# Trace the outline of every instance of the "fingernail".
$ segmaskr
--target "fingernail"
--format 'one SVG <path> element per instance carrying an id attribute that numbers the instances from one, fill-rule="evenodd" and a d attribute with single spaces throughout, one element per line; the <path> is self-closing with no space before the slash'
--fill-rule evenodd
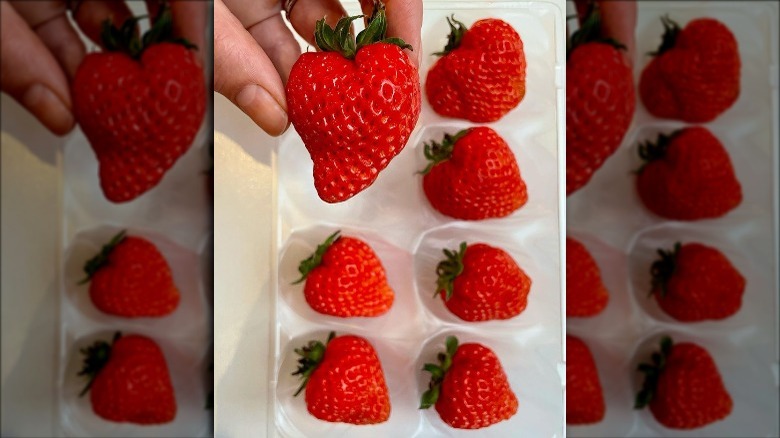
<path id="1" fill-rule="evenodd" d="M 71 130 L 75 122 L 73 115 L 68 107 L 51 89 L 40 83 L 36 83 L 29 88 L 24 94 L 22 100 L 22 104 L 27 108 L 45 125 L 50 129 L 57 134 L 64 134 Z"/>
<path id="2" fill-rule="evenodd" d="M 287 127 L 288 119 L 287 114 L 273 97 L 264 88 L 257 85 L 248 85 L 241 90 L 236 97 L 236 102 L 240 109 L 248 115 L 257 124 L 265 131 L 271 135 L 279 135 L 285 131 Z"/>

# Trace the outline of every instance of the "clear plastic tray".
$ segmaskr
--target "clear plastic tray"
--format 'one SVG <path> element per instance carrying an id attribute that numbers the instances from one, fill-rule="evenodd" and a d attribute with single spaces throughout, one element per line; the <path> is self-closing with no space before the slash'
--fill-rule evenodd
<path id="1" fill-rule="evenodd" d="M 562 9 L 550 2 L 430 2 L 425 2 L 422 35 L 423 62 L 420 70 L 422 83 L 436 58 L 430 54 L 444 47 L 449 30 L 445 18 L 451 14 L 469 26 L 480 18 L 501 18 L 515 27 L 523 41 L 527 64 L 527 93 L 520 105 L 499 121 L 488 125 L 507 141 L 516 157 L 530 196 L 527 204 L 507 218 L 472 222 L 456 221 L 435 211 L 426 200 L 417 171 L 425 167 L 422 143 L 476 124 L 440 117 L 433 112 L 424 96 L 421 118 L 405 149 L 391 162 L 371 187 L 346 202 L 330 205 L 320 200 L 314 189 L 310 156 L 293 128 L 278 140 L 273 159 L 276 217 L 273 256 L 271 353 L 268 436 L 401 436 L 408 437 L 455 436 L 517 436 L 518 430 L 529 436 L 563 437 L 562 247 L 563 191 L 563 76 L 565 57 Z M 389 387 L 392 409 L 389 421 L 378 425 L 357 426 L 320 421 L 308 414 L 303 396 L 292 397 L 299 383 L 294 375 L 296 356 L 292 350 L 312 339 L 324 339 L 330 331 L 367 337 L 377 350 Z M 427 385 L 428 374 L 421 371 L 423 362 L 434 359 L 448 334 L 456 334 L 462 342 L 478 340 L 496 352 L 519 399 L 519 412 L 509 420 L 478 431 L 455 430 L 444 424 L 434 410 L 418 410 L 419 400 Z M 396 300 L 389 313 L 375 318 L 335 318 L 313 312 L 303 298 L 303 285 L 290 285 L 297 277 L 297 264 L 335 230 L 364 239 L 376 252 L 384 266 Z M 488 243 L 506 249 L 533 280 L 525 311 L 511 320 L 476 323 L 464 323 L 450 315 L 439 298 L 434 298 L 433 269 L 443 247 L 456 248 L 461 241 Z M 344 5 L 352 15 L 360 12 L 356 2 Z"/>
<path id="2" fill-rule="evenodd" d="M 743 189 L 743 203 L 722 218 L 688 222 L 668 221 L 647 211 L 636 194 L 633 171 L 641 165 L 636 144 L 687 125 L 675 121 L 656 119 L 638 102 L 634 123 L 621 146 L 586 186 L 567 200 L 568 234 L 582 241 L 596 259 L 611 299 L 603 313 L 591 318 L 567 318 L 568 332 L 583 339 L 593 352 L 605 394 L 607 408 L 604 420 L 596 425 L 566 427 L 568 436 L 778 436 L 778 262 L 777 247 L 778 195 L 777 68 L 778 38 L 777 5 L 763 2 L 638 2 L 636 81 L 650 58 L 642 55 L 657 48 L 664 30 L 659 17 L 667 13 L 682 26 L 694 18 L 709 16 L 723 21 L 737 37 L 742 63 L 741 93 L 735 105 L 706 126 L 717 137 L 728 151 Z M 647 359 L 649 349 L 657 345 L 661 334 L 670 334 L 676 341 L 693 340 L 709 350 L 734 401 L 734 409 L 726 419 L 692 431 L 671 430 L 660 425 L 648 410 L 633 410 L 634 397 L 640 386 L 636 364 Z M 726 320 L 695 323 L 679 323 L 667 316 L 648 295 L 650 266 L 658 248 L 671 248 L 676 241 L 700 242 L 720 249 L 748 281 L 740 311 Z"/>

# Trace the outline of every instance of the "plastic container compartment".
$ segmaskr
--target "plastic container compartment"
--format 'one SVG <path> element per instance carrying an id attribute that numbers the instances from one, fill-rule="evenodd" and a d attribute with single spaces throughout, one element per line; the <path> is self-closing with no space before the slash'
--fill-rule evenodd
<path id="1" fill-rule="evenodd" d="M 211 134 L 208 113 L 192 146 L 166 174 L 158 186 L 127 204 L 114 204 L 105 199 L 100 189 L 97 172 L 97 160 L 83 133 L 78 129 L 66 144 L 62 158 L 62 211 L 60 297 L 61 322 L 58 385 L 60 432 L 63 436 L 83 437 L 203 437 L 212 435 L 212 411 L 206 409 L 208 368 L 211 364 L 210 336 L 211 306 L 206 294 L 211 281 L 206 259 L 210 258 L 210 219 L 204 171 L 208 168 L 206 145 Z M 177 403 L 177 415 L 172 422 L 162 425 L 146 426 L 105 421 L 92 411 L 89 395 L 78 396 L 87 381 L 77 375 L 83 361 L 79 349 L 99 339 L 110 341 L 115 331 L 148 336 L 160 345 L 169 368 Z M 169 263 L 176 284 L 181 294 L 179 306 L 172 314 L 158 318 L 123 318 L 105 314 L 95 308 L 89 297 L 88 285 L 76 285 L 84 277 L 83 266 L 113 235 L 125 228 L 129 235 L 144 237 L 155 244 Z"/>
<path id="2" fill-rule="evenodd" d="M 563 70 L 565 55 L 563 40 L 558 37 L 564 27 L 563 10 L 551 2 L 466 2 L 448 3 L 431 1 L 424 4 L 421 83 L 436 58 L 430 55 L 444 47 L 449 30 L 445 18 L 451 14 L 469 26 L 478 19 L 494 17 L 508 21 L 522 37 L 527 63 L 527 93 L 521 104 L 498 122 L 490 124 L 509 144 L 516 157 L 530 197 L 526 205 L 507 218 L 469 222 L 453 220 L 434 211 L 423 194 L 422 177 L 415 172 L 425 167 L 422 142 L 441 138 L 443 133 L 479 125 L 435 115 L 424 96 L 420 120 L 405 149 L 394 159 L 371 187 L 344 203 L 329 205 L 319 199 L 313 186 L 312 163 L 300 138 L 293 128 L 278 141 L 273 158 L 276 218 L 273 257 L 271 355 L 268 436 L 361 436 L 372 437 L 491 436 L 563 436 L 562 248 L 563 162 Z M 376 348 L 387 380 L 392 408 L 389 420 L 379 425 L 358 426 L 320 421 L 308 413 L 303 396 L 293 397 L 297 385 L 295 349 L 312 339 L 324 340 L 329 331 L 366 337 Z M 419 400 L 430 376 L 422 371 L 423 362 L 434 360 L 448 334 L 456 334 L 461 342 L 478 341 L 493 349 L 500 359 L 519 402 L 519 412 L 509 420 L 478 431 L 455 430 L 443 423 L 434 409 L 418 410 Z M 391 311 L 377 318 L 337 318 L 315 313 L 303 299 L 303 284 L 290 285 L 297 277 L 298 263 L 335 230 L 364 239 L 378 253 L 396 297 Z M 525 311 L 511 320 L 468 324 L 453 317 L 434 294 L 433 269 L 443 247 L 456 248 L 461 241 L 489 243 L 507 250 L 533 280 Z M 345 4 L 350 16 L 360 13 L 357 2 Z"/>
<path id="3" fill-rule="evenodd" d="M 655 118 L 648 113 L 639 99 L 633 125 L 621 146 L 587 186 L 567 199 L 569 235 L 582 241 L 597 261 L 611 300 L 603 313 L 591 318 L 567 318 L 568 332 L 583 339 L 592 350 L 603 385 L 607 407 L 605 419 L 596 425 L 567 427 L 567 436 L 778 436 L 778 256 L 777 252 L 778 194 L 778 115 L 777 88 L 778 44 L 777 5 L 760 2 L 729 4 L 722 2 L 638 2 L 636 82 L 650 58 L 642 55 L 657 48 L 663 30 L 660 17 L 667 13 L 682 26 L 697 17 L 711 16 L 725 23 L 737 38 L 742 62 L 741 94 L 733 106 L 706 127 L 719 138 L 729 153 L 743 189 L 743 203 L 722 218 L 687 222 L 665 220 L 646 210 L 636 194 L 633 171 L 639 167 L 637 142 L 655 138 L 658 132 L 669 132 L 688 124 Z M 647 359 L 662 334 L 669 334 L 677 341 L 694 341 L 711 352 L 735 404 L 728 418 L 702 428 L 689 431 L 667 429 L 658 423 L 648 410 L 632 410 L 639 383 L 635 365 Z M 748 281 L 740 311 L 725 320 L 681 324 L 666 315 L 648 295 L 650 283 L 649 270 L 657 248 L 671 248 L 676 241 L 702 243 L 720 249 Z"/>

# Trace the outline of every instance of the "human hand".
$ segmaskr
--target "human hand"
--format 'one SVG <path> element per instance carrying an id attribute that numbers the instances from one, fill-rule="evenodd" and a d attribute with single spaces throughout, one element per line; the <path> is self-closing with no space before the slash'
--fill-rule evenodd
<path id="1" fill-rule="evenodd" d="M 214 0 L 214 89 L 229 99 L 255 122 L 258 126 L 271 135 L 281 135 L 288 126 L 285 86 L 293 65 L 300 55 L 300 46 L 282 18 L 282 1 L 290 9 L 288 17 L 293 29 L 315 48 L 314 33 L 315 22 L 325 17 L 329 25 L 334 27 L 340 18 L 348 14 L 337 0 L 271 0 L 258 3 L 251 0 Z M 386 0 L 386 10 L 389 36 L 399 37 L 412 46 L 414 51 L 408 54 L 415 65 L 419 65 L 421 57 L 422 0 Z M 373 0 L 360 0 L 364 15 L 371 15 L 374 4 Z"/>
<path id="2" fill-rule="evenodd" d="M 635 33 L 637 18 L 637 7 L 635 1 L 614 1 L 598 0 L 594 2 L 599 9 L 601 20 L 601 32 L 604 37 L 612 38 L 626 46 L 626 50 L 624 54 L 624 60 L 632 68 L 635 57 L 636 38 Z M 587 15 L 592 0 L 575 0 L 576 7 L 578 16 L 581 24 Z"/>
<path id="3" fill-rule="evenodd" d="M 69 84 L 86 53 L 85 46 L 68 17 L 68 9 L 73 20 L 78 27 L 90 40 L 100 45 L 100 35 L 103 21 L 109 18 L 115 26 L 120 26 L 133 15 L 125 2 L 107 1 L 51 0 L 39 1 L 1 0 L 0 5 L 0 52 L 2 56 L 2 72 L 1 89 L 15 99 L 39 120 L 48 130 L 61 136 L 72 130 L 75 124 Z M 206 11 L 204 2 L 191 2 L 179 0 L 171 0 L 170 4 L 174 23 L 174 33 L 188 40 L 199 47 L 203 47 Z M 156 17 L 162 4 L 162 0 L 147 0 L 146 4 L 150 17 Z"/>

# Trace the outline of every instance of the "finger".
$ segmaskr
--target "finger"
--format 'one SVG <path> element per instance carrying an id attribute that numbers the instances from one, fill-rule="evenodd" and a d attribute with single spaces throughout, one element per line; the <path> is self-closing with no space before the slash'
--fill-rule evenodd
<path id="1" fill-rule="evenodd" d="M 637 11 L 636 2 L 628 2 L 600 1 L 599 5 L 601 16 L 601 26 L 602 34 L 612 38 L 625 45 L 627 49 L 624 57 L 632 67 L 635 50 L 635 33 L 637 18 Z"/>
<path id="2" fill-rule="evenodd" d="M 292 67 L 300 55 L 300 46 L 289 29 L 284 22 L 280 13 L 277 14 L 252 26 L 248 31 L 265 52 L 272 62 L 279 74 L 285 86 Z"/>
<path id="3" fill-rule="evenodd" d="M 74 125 L 67 79 L 57 62 L 41 41 L 9 3 L 2 1 L 0 5 L 0 51 L 2 58 L 0 65 L 0 89 L 10 95 L 29 111 L 43 124 L 55 134 L 62 135 L 70 131 Z"/>
<path id="4" fill-rule="evenodd" d="M 160 0 L 145 0 L 147 11 L 149 17 L 152 24 L 156 18 L 159 14 L 160 8 L 162 4 Z"/>
<path id="5" fill-rule="evenodd" d="M 171 12 L 173 19 L 173 29 L 174 35 L 184 38 L 193 44 L 197 46 L 196 56 L 199 62 L 203 62 L 205 54 L 208 49 L 205 45 L 205 40 L 207 7 L 211 7 L 211 3 L 204 1 L 197 1 L 181 0 L 181 1 L 171 1 Z"/>
<path id="6" fill-rule="evenodd" d="M 591 0 L 575 0 L 575 5 L 578 17 L 579 17 L 579 23 L 582 23 L 586 17 L 590 7 Z"/>
<path id="7" fill-rule="evenodd" d="M 128 19 L 132 17 L 132 13 L 123 1 L 106 1 L 84 0 L 78 7 L 73 16 L 79 27 L 87 36 L 91 40 L 97 44 L 102 46 L 101 33 L 103 23 L 106 19 L 110 19 L 115 26 L 119 27 Z"/>
<path id="8" fill-rule="evenodd" d="M 334 28 L 340 18 L 347 16 L 347 12 L 338 0 L 297 0 L 288 17 L 291 24 L 297 33 L 313 46 L 317 47 L 314 37 L 314 31 L 316 22 L 324 18 L 327 24 Z"/>
<path id="9" fill-rule="evenodd" d="M 400 38 L 413 47 L 412 53 L 409 53 L 410 58 L 418 67 L 422 59 L 421 46 L 421 32 L 423 9 L 421 0 L 386 0 L 385 2 L 387 25 L 387 36 Z M 365 16 L 369 16 L 373 13 L 374 0 L 360 0 L 361 7 Z"/>
<path id="10" fill-rule="evenodd" d="M 214 89 L 229 99 L 265 131 L 272 135 L 279 135 L 287 128 L 288 122 L 284 86 L 272 62 L 249 33 L 221 0 L 214 0 Z"/>

